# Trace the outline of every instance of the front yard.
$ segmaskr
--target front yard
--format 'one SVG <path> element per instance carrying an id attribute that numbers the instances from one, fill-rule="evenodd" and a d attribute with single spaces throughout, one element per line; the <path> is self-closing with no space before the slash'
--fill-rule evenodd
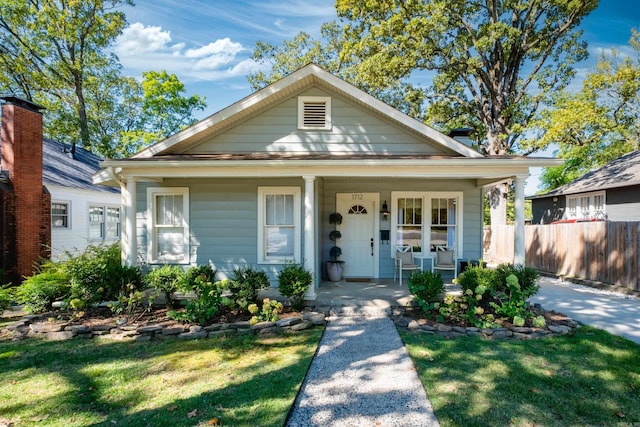
<path id="1" fill-rule="evenodd" d="M 0 423 L 10 421 L 15 426 L 85 426 L 89 425 L 166 426 L 222 425 L 245 426 L 282 426 L 284 422 L 316 349 L 323 329 L 315 328 L 293 334 L 256 337 L 252 335 L 189 341 L 120 342 L 78 339 L 62 342 L 52 342 L 36 339 L 17 341 L 0 341 Z"/>

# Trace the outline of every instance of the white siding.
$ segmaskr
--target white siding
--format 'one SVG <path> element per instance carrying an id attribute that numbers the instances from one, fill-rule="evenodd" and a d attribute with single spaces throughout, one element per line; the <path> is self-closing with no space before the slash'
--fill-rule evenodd
<path id="1" fill-rule="evenodd" d="M 67 251 L 76 252 L 80 252 L 86 248 L 89 244 L 96 244 L 101 242 L 101 240 L 89 240 L 89 224 L 88 217 L 90 205 L 96 205 L 115 206 L 120 207 L 121 203 L 121 198 L 119 193 L 113 193 L 84 190 L 47 184 L 46 186 L 50 193 L 52 202 L 60 202 L 69 203 L 69 211 L 70 215 L 68 228 L 62 228 L 52 227 L 52 258 L 57 259 Z M 106 243 L 112 243 L 117 240 L 107 240 Z"/>
<path id="2" fill-rule="evenodd" d="M 341 98 L 333 97 L 331 110 L 332 130 L 298 130 L 298 96 L 332 96 L 328 92 L 317 89 L 311 89 L 289 99 L 248 120 L 218 136 L 191 149 L 189 153 L 205 154 L 210 153 L 281 153 L 298 154 L 315 153 L 404 154 L 453 154 L 446 151 L 438 144 L 420 137 L 374 113 Z"/>

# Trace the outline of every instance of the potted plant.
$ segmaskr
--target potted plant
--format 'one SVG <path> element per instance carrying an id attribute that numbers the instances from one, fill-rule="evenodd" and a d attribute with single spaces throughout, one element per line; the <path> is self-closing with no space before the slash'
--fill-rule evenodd
<path id="1" fill-rule="evenodd" d="M 329 216 L 329 223 L 334 225 L 334 230 L 330 231 L 329 238 L 335 245 L 330 250 L 331 260 L 327 261 L 327 272 L 329 280 L 336 283 L 342 279 L 344 261 L 338 260 L 343 251 L 335 243 L 341 236 L 340 231 L 336 229 L 337 225 L 341 224 L 343 219 L 342 215 L 336 211 Z"/>

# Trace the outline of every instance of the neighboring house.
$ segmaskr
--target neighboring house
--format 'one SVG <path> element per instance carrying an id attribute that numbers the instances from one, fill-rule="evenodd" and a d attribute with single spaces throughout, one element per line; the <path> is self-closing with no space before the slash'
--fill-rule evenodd
<path id="1" fill-rule="evenodd" d="M 84 250 L 89 244 L 112 243 L 119 240 L 121 231 L 121 222 L 120 211 L 121 197 L 118 189 L 92 184 L 92 175 L 98 171 L 100 158 L 94 154 L 82 148 L 44 139 L 43 180 L 51 195 L 51 250 L 53 259 L 59 257 L 64 251 L 77 252 Z"/>
<path id="2" fill-rule="evenodd" d="M 89 243 L 112 242 L 118 241 L 121 229 L 120 208 L 120 195 L 117 190 L 92 184 L 92 175 L 99 170 L 99 158 L 85 150 L 44 139 L 42 132 L 42 107 L 13 96 L 2 97 L 2 131 L 0 142 L 2 157 L 0 181 L 0 267 L 7 281 L 18 283 L 23 277 L 32 275 L 34 265 L 42 258 L 57 257 L 65 250 L 74 251 L 83 250 Z"/>
<path id="3" fill-rule="evenodd" d="M 251 266 L 267 272 L 275 286 L 277 272 L 289 261 L 303 262 L 314 274 L 315 284 L 307 296 L 313 298 L 331 248 L 329 214 L 338 211 L 343 217 L 339 239 L 346 278 L 394 278 L 394 258 L 397 245 L 410 244 L 423 267 L 429 269 L 438 245 L 454 249 L 458 260 L 477 259 L 482 256 L 483 192 L 488 186 L 514 180 L 516 191 L 516 261 L 524 262 L 524 183 L 531 167 L 559 164 L 553 159 L 518 157 L 488 157 L 396 110 L 315 65 L 311 64 L 205 119 L 127 159 L 102 161 L 103 170 L 94 176 L 94 182 L 122 188 L 124 208 L 123 246 L 125 259 L 132 265 L 141 260 L 150 264 L 211 264 L 223 278 L 238 267 Z"/>
<path id="4" fill-rule="evenodd" d="M 575 221 L 598 220 L 623 221 L 640 221 L 640 151 L 634 151 L 623 156 L 596 170 L 592 171 L 569 183 L 545 194 L 527 197 L 532 201 L 532 224 L 547 224 L 557 221 Z"/>

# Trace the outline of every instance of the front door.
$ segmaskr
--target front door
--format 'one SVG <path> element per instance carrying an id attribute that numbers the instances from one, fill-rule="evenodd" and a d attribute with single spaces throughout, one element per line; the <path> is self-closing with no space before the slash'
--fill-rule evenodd
<path id="1" fill-rule="evenodd" d="M 378 237 L 377 232 L 379 225 L 378 217 L 379 193 L 337 193 L 337 211 L 343 216 L 343 223 L 337 226 L 342 235 L 337 244 L 343 249 L 341 258 L 344 262 L 344 278 L 373 278 L 378 276 Z"/>

